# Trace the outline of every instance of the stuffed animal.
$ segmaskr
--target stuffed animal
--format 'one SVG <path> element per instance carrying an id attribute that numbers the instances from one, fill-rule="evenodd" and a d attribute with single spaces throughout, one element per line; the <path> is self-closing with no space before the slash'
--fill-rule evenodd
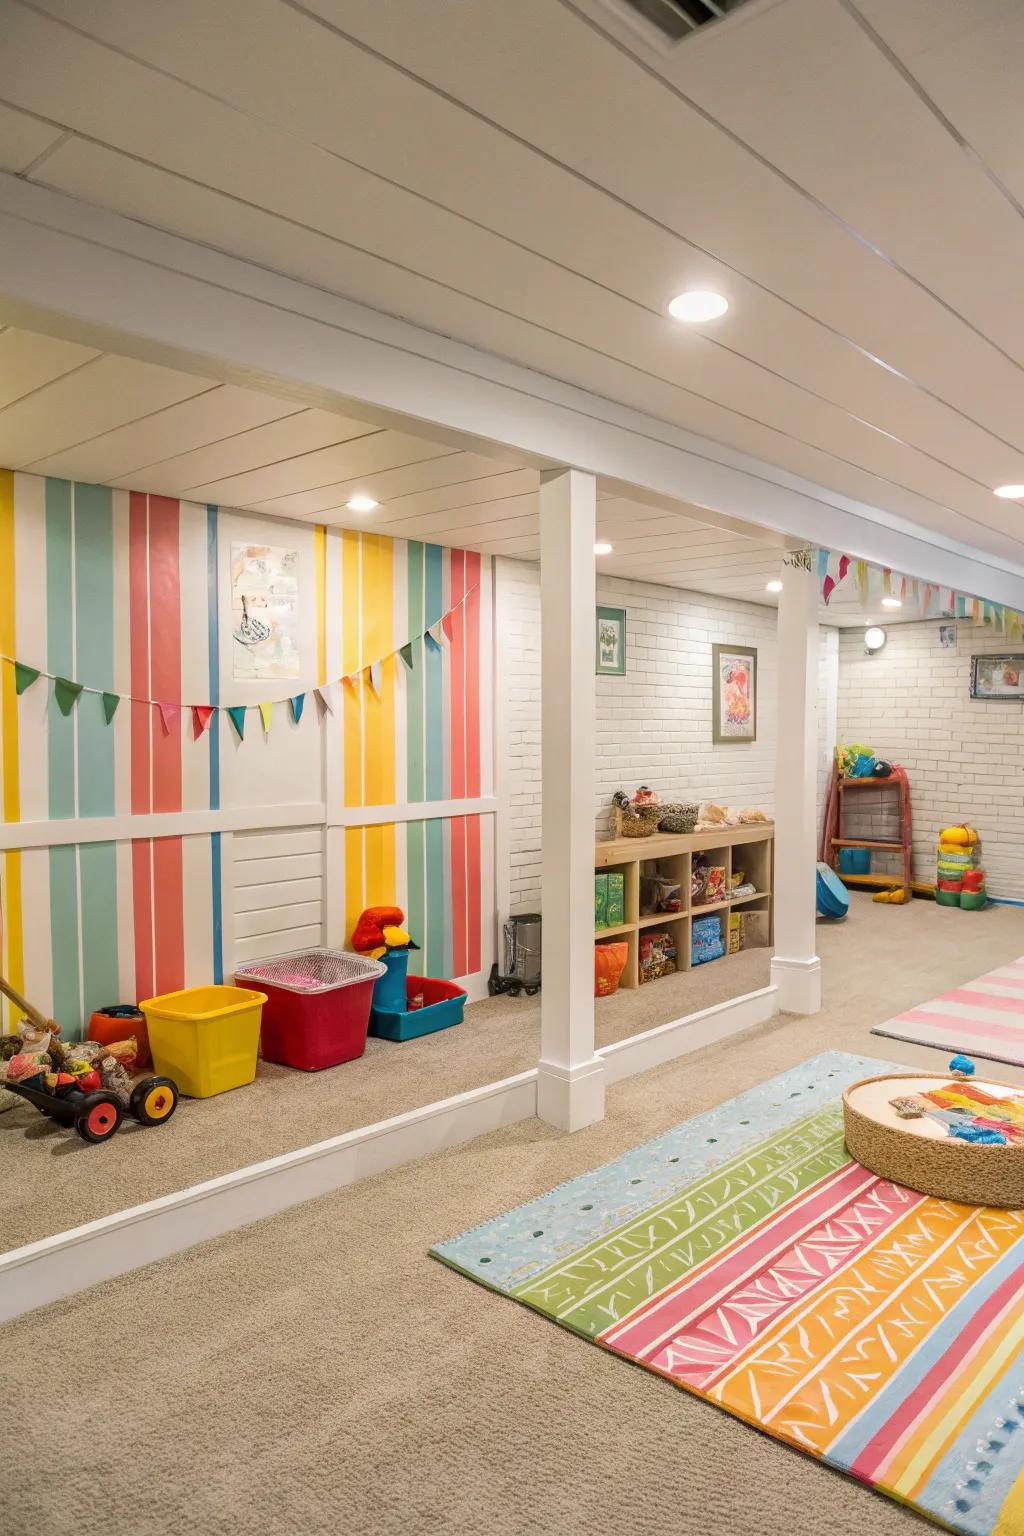
<path id="1" fill-rule="evenodd" d="M 389 951 L 399 949 L 419 949 L 410 936 L 401 926 L 404 921 L 404 913 L 400 908 L 382 906 L 365 909 L 359 919 L 352 936 L 353 949 L 374 959 L 378 959 Z"/>
<path id="2" fill-rule="evenodd" d="M 100 1059 L 98 1067 L 102 1088 L 109 1092 L 127 1108 L 130 1099 L 132 1086 L 130 1077 L 122 1064 L 113 1055 L 107 1054 Z"/>

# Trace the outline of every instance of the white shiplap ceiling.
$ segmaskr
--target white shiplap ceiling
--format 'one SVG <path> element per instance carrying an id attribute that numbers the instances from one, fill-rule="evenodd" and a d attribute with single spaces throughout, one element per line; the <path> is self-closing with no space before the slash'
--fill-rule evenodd
<path id="1" fill-rule="evenodd" d="M 126 0 L 0 0 L 0 165 L 37 182 L 323 286 L 704 434 L 998 557 L 1024 556 L 1024 509 L 992 497 L 994 484 L 1024 480 L 1024 101 L 1018 88 L 1024 21 L 1021 0 L 757 0 L 673 49 L 655 47 L 606 0 L 388 0 L 179 0 L 171 7 Z M 294 484 L 288 471 L 262 500 L 313 516 L 321 487 L 341 483 L 360 434 L 305 447 L 324 454 L 322 479 Z M 731 300 L 727 317 L 697 330 L 667 319 L 667 300 L 689 286 L 713 286 Z M 526 537 L 523 479 L 493 486 L 509 553 Z M 421 463 L 403 481 L 404 512 L 456 514 L 438 482 L 420 486 Z M 211 465 L 203 482 L 225 500 L 247 471 Z M 254 425 L 241 431 L 314 431 L 324 413 L 304 411 L 290 427 Z M 476 492 L 461 489 L 460 526 L 472 530 Z M 243 415 L 243 390 L 208 406 Z M 655 526 L 646 567 L 664 573 Z"/>
<path id="2" fill-rule="evenodd" d="M 538 470 L 476 453 L 460 451 L 414 434 L 377 426 L 262 393 L 15 328 L 0 329 L 0 464 L 20 470 L 230 506 L 274 517 L 352 527 L 534 560 L 538 557 Z M 753 529 L 747 534 L 706 522 L 698 510 L 654 507 L 630 499 L 614 486 L 600 487 L 598 535 L 615 546 L 600 568 L 617 575 L 772 603 L 764 584 L 779 573 L 783 547 L 778 537 Z M 354 515 L 345 504 L 357 492 L 371 495 L 380 505 L 372 514 Z"/>

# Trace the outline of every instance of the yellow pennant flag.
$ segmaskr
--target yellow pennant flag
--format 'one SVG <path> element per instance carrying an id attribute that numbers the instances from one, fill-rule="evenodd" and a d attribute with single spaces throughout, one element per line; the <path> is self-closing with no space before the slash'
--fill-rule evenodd
<path id="1" fill-rule="evenodd" d="M 859 594 L 862 604 L 867 602 L 868 595 L 868 571 L 866 562 L 862 560 L 858 560 L 856 564 L 856 582 Z"/>
<path id="2" fill-rule="evenodd" d="M 271 726 L 272 706 L 272 702 L 258 704 L 258 706 L 265 733 L 269 733 Z"/>

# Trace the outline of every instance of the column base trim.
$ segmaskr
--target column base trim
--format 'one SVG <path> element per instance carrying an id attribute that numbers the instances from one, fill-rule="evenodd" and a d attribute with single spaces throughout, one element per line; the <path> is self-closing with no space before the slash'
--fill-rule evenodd
<path id="1" fill-rule="evenodd" d="M 801 1014 L 812 1014 L 820 1011 L 822 1002 L 821 961 L 816 955 L 806 959 L 792 959 L 776 955 L 771 960 L 771 984 L 777 988 L 779 1011 Z"/>
<path id="2" fill-rule="evenodd" d="M 603 1119 L 605 1099 L 605 1062 L 596 1054 L 590 1061 L 571 1067 L 542 1060 L 538 1063 L 537 1096 L 537 1116 L 558 1129 L 573 1132 Z"/>

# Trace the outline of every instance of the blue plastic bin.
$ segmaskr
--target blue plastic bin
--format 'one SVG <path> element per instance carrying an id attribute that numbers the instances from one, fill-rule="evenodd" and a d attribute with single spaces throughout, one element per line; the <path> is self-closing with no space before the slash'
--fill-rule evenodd
<path id="1" fill-rule="evenodd" d="M 840 850 L 839 865 L 840 874 L 855 875 L 868 875 L 871 870 L 871 850 L 867 849 L 844 848 Z"/>
<path id="2" fill-rule="evenodd" d="M 424 1004 L 421 1008 L 398 1010 L 373 1006 L 370 1015 L 369 1034 L 373 1036 L 401 1043 L 463 1022 L 466 992 L 455 983 L 439 979 L 410 976 L 406 979 L 407 1001 L 422 993 Z"/>

